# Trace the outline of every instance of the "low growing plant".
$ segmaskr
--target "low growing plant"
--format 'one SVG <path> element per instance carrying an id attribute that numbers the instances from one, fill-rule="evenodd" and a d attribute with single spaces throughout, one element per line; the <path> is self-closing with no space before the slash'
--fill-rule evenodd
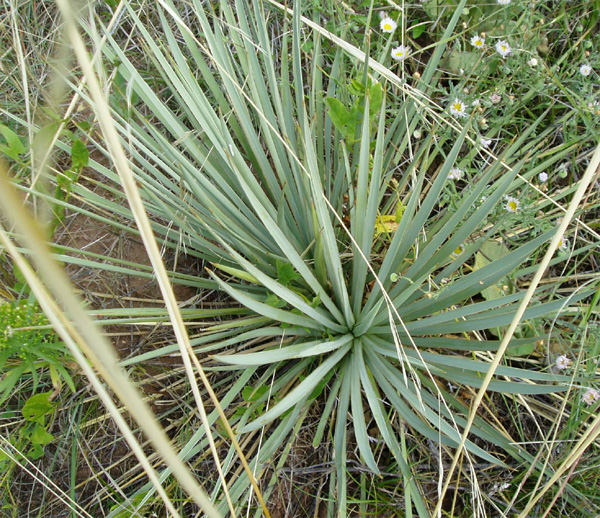
<path id="1" fill-rule="evenodd" d="M 530 258 L 545 246 L 556 230 L 539 231 L 520 221 L 526 207 L 520 199 L 528 178 L 536 174 L 530 158 L 545 146 L 544 113 L 506 145 L 499 156 L 491 155 L 472 132 L 469 108 L 459 100 L 451 101 L 459 107 L 435 106 L 428 97 L 443 80 L 439 67 L 446 45 L 438 44 L 415 85 L 399 78 L 404 64 L 381 63 L 302 16 L 299 1 L 292 12 L 276 2 L 222 2 L 212 5 L 193 0 L 183 13 L 174 1 L 164 0 L 157 9 L 162 39 L 129 3 L 125 7 L 127 18 L 164 88 L 159 92 L 148 83 L 138 64 L 107 30 L 102 50 L 108 77 L 119 78 L 111 96 L 114 120 L 154 221 L 155 232 L 166 248 L 184 249 L 206 267 L 208 279 L 193 280 L 196 286 L 220 289 L 231 298 L 231 320 L 211 326 L 192 341 L 198 355 L 211 355 L 214 371 L 240 369 L 239 379 L 225 395 L 223 406 L 238 406 L 228 415 L 237 434 L 260 443 L 251 463 L 268 496 L 291 444 L 312 409 L 318 405 L 319 418 L 312 445 L 330 444 L 330 514 L 346 515 L 350 497 L 347 462 L 352 454 L 375 475 L 381 471 L 372 444 L 389 452 L 403 479 L 405 512 L 429 517 L 428 502 L 404 439 L 405 429 L 442 448 L 457 446 L 470 409 L 454 390 L 458 386 L 480 387 L 490 360 L 525 293 L 519 284 L 535 267 Z M 476 419 L 467 448 L 468 464 L 475 456 L 498 466 L 528 464 L 543 472 L 541 464 L 483 415 Z M 512 394 L 548 394 L 563 390 L 572 377 L 505 365 L 498 368 L 489 390 Z M 116 201 L 96 197 L 79 184 L 72 189 L 89 204 L 131 220 L 131 212 L 119 200 L 118 175 L 98 160 L 88 163 L 102 176 Z M 555 283 L 540 287 L 523 320 L 556 314 L 564 308 L 564 298 L 555 296 Z M 237 507 L 249 505 L 249 480 L 231 464 L 232 449 L 223 470 L 231 479 L 229 490 Z M 182 448 L 189 459 L 207 447 L 202 427 Z M 128 366 L 175 352 L 170 345 L 125 361 Z M 513 352 L 535 343 L 543 336 L 524 333 L 509 344 Z M 466 3 L 462 0 L 449 20 L 441 41 L 451 37 Z M 453 191 L 456 171 L 465 162 L 469 168 L 469 181 Z M 570 295 L 572 303 L 586 298 L 589 290 Z M 91 142 L 110 159 L 101 139 Z M 218 428 L 216 412 L 208 418 Z M 147 485 L 138 494 L 148 495 Z"/>

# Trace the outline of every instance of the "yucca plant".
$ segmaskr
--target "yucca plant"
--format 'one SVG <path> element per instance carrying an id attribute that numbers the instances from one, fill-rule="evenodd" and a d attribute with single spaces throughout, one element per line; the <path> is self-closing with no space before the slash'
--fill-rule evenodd
<path id="1" fill-rule="evenodd" d="M 217 311 L 224 323 L 209 327 L 192 341 L 197 355 L 210 355 L 212 369 L 241 371 L 222 403 L 238 436 L 259 444 L 250 464 L 268 496 L 294 437 L 316 404 L 321 412 L 312 445 L 329 442 L 335 467 L 330 474 L 330 512 L 345 516 L 348 503 L 347 462 L 350 444 L 356 444 L 360 461 L 375 474 L 381 470 L 371 444 L 375 440 L 389 451 L 404 480 L 406 512 L 429 517 L 427 500 L 418 484 L 404 438 L 405 427 L 436 445 L 457 446 L 470 409 L 453 390 L 454 386 L 480 387 L 489 361 L 525 293 L 509 281 L 531 272 L 530 257 L 545 246 L 556 230 L 552 229 L 523 242 L 505 240 L 531 231 L 519 227 L 518 213 L 505 210 L 506 196 L 515 194 L 536 171 L 526 164 L 546 136 L 536 123 L 508 144 L 502 155 L 478 161 L 468 119 L 460 126 L 432 102 L 445 44 L 437 45 L 415 89 L 366 53 L 303 17 L 298 1 L 292 11 L 278 4 L 239 1 L 210 4 L 194 0 L 181 12 L 176 2 L 161 0 L 152 21 L 161 28 L 161 38 L 128 2 L 124 7 L 132 34 L 150 62 L 152 80 L 138 70 L 139 64 L 108 31 L 102 48 L 107 85 L 111 85 L 112 114 L 154 222 L 154 231 L 164 245 L 197 258 L 207 271 L 203 279 L 174 274 L 171 280 L 205 289 L 217 288 L 229 296 L 231 307 Z M 511 444 L 511 438 L 481 417 L 476 419 L 466 451 L 493 464 L 534 462 L 527 452 Z M 570 378 L 528 369 L 500 366 L 488 389 L 512 394 L 545 394 L 559 391 Z M 131 212 L 119 201 L 118 176 L 99 160 L 89 160 L 116 201 L 100 198 L 80 185 L 73 190 L 87 205 L 131 219 Z M 231 481 L 229 491 L 236 506 L 248 506 L 249 479 L 237 471 L 232 448 L 222 468 Z M 561 311 L 565 300 L 555 297 L 554 285 L 545 285 L 523 317 L 527 320 Z M 440 204 L 451 170 L 470 160 L 473 181 L 448 204 Z M 182 448 L 188 459 L 208 447 L 203 427 Z M 131 358 L 125 367 L 177 351 L 175 345 Z M 452 34 L 464 4 L 462 0 L 446 29 L 442 41 Z M 535 342 L 540 336 L 532 334 L 510 342 L 515 347 Z M 89 138 L 96 148 L 111 158 L 101 139 Z M 188 318 L 207 316 L 201 310 L 188 312 Z M 503 252 L 497 260 L 489 251 L 500 246 Z M 102 266 L 123 272 L 130 265 Z M 573 302 L 587 296 L 586 291 L 570 298 Z M 208 419 L 217 429 L 216 411 Z M 379 437 L 369 436 L 374 423 Z M 415 140 L 417 127 L 426 135 Z M 98 34 L 88 26 L 92 41 Z"/>

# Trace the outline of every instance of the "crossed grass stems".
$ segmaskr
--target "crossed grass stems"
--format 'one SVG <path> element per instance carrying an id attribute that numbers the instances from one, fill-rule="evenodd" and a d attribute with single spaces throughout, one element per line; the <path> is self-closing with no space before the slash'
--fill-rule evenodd
<path id="1" fill-rule="evenodd" d="M 331 508 L 345 516 L 347 503 L 348 414 L 361 459 L 374 473 L 379 473 L 366 424 L 369 413 L 404 477 L 406 509 L 413 505 L 420 516 L 430 515 L 411 468 L 405 442 L 397 439 L 398 427 L 406 426 L 435 443 L 456 447 L 470 410 L 444 384 L 480 386 L 489 363 L 456 354 L 493 352 L 501 343 L 485 330 L 509 325 L 524 294 L 519 292 L 491 300 L 472 299 L 510 274 L 520 277 L 536 270 L 523 263 L 554 234 L 552 230 L 514 248 L 504 260 L 467 273 L 468 262 L 486 241 L 499 238 L 510 223 L 504 218 L 485 226 L 483 222 L 521 182 L 537 173 L 524 170 L 525 159 L 539 148 L 546 132 L 538 127 L 543 115 L 492 163 L 463 195 L 454 212 L 437 210 L 440 193 L 467 140 L 469 124 L 458 134 L 435 130 L 447 124 L 429 105 L 428 94 L 439 78 L 436 72 L 445 45 L 437 46 L 424 71 L 421 86 L 410 90 L 398 77 L 344 41 L 313 26 L 313 62 L 302 54 L 302 21 L 297 8 L 291 18 L 281 17 L 280 63 L 275 63 L 266 6 L 235 3 L 235 10 L 223 2 L 218 14 L 194 1 L 195 32 L 180 18 L 173 4 L 161 0 L 159 13 L 164 40 L 158 42 L 129 4 L 123 5 L 170 97 L 155 92 L 109 32 L 97 31 L 105 37 L 104 57 L 128 87 L 112 94 L 127 109 L 110 113 L 143 195 L 145 209 L 155 217 L 152 229 L 164 246 L 181 249 L 209 264 L 210 279 L 170 278 L 206 289 L 221 288 L 244 308 L 243 313 L 222 310 L 222 318 L 236 318 L 190 341 L 196 355 L 209 354 L 226 369 L 242 369 L 238 379 L 220 403 L 226 408 L 251 384 L 258 390 L 244 413 L 229 419 L 239 434 L 268 430 L 250 464 L 256 477 L 264 472 L 270 460 L 302 426 L 315 399 L 327 395 L 312 445 L 331 439 L 336 467 L 330 478 Z M 363 60 L 362 84 L 377 80 L 377 72 L 388 81 L 388 95 L 400 104 L 397 108 L 382 103 L 375 120 L 363 116 L 354 139 L 340 140 L 325 112 L 320 93 L 345 98 L 347 55 Z M 504 393 L 543 394 L 562 390 L 572 378 L 500 366 L 488 388 Z M 482 418 L 477 418 L 471 432 L 517 462 L 527 462 L 543 472 L 536 460 Z M 525 312 L 526 320 L 562 310 L 565 300 L 553 298 L 554 285 L 535 292 L 538 302 Z M 406 204 L 397 229 L 385 242 L 372 240 L 378 215 L 393 213 L 399 200 Z M 206 429 L 216 426 L 218 414 L 214 411 L 183 448 L 187 459 L 208 447 Z M 228 484 L 229 508 L 246 504 L 250 478 L 240 473 Z M 132 221 L 136 211 L 91 195 L 81 185 L 79 194 L 92 205 Z M 466 442 L 467 453 L 502 466 L 502 460 L 474 442 Z M 174 345 L 126 360 L 126 367 L 178 351 Z M 107 179 L 107 186 L 119 182 L 119 176 L 97 161 L 92 167 Z M 433 131 L 419 143 L 409 140 L 416 126 L 430 124 Z M 233 448 L 223 464 L 223 480 L 233 472 Z M 92 144 L 111 158 L 116 153 L 99 139 Z M 259 340 L 260 345 L 238 355 L 228 352 Z M 455 14 L 441 39 L 445 42 L 458 23 Z M 397 167 L 407 153 L 411 161 L 404 171 Z M 268 495 L 278 474 L 275 469 L 264 494 Z M 79 89 L 78 94 L 93 105 L 98 101 Z M 452 252 L 465 242 L 464 253 L 453 259 Z M 589 291 L 570 297 L 571 303 L 584 298 Z M 364 114 L 369 113 L 370 98 L 364 97 Z M 391 170 L 397 186 L 390 196 Z M 224 513 L 227 502 L 216 507 Z"/>

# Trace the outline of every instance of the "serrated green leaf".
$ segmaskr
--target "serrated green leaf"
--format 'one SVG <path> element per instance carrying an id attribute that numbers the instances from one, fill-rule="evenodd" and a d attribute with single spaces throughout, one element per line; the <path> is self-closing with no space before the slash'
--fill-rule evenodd
<path id="1" fill-rule="evenodd" d="M 49 399 L 52 394 L 52 391 L 44 393 L 36 394 L 30 397 L 26 402 L 22 410 L 24 418 L 28 421 L 35 422 L 43 425 L 44 423 L 46 414 L 52 412 L 57 405 L 57 403 Z"/>
<path id="2" fill-rule="evenodd" d="M 277 273 L 277 277 L 279 282 L 285 286 L 289 286 L 293 281 L 301 279 L 301 276 L 296 272 L 291 264 L 278 260 L 276 261 Z"/>
<path id="3" fill-rule="evenodd" d="M 87 166 L 89 161 L 89 152 L 85 144 L 81 140 L 77 139 L 73 144 L 71 150 L 72 168 L 76 170 L 80 169 Z"/>
<path id="4" fill-rule="evenodd" d="M 29 439 L 34 445 L 38 445 L 42 446 L 46 445 L 51 442 L 55 438 L 52 434 L 48 432 L 44 426 L 38 423 L 36 423 L 30 435 L 29 434 Z"/>

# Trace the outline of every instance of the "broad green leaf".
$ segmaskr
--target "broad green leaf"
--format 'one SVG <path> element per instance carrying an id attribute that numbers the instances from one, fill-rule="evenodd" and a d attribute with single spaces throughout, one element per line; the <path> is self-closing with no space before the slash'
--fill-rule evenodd
<path id="1" fill-rule="evenodd" d="M 294 269 L 292 265 L 283 261 L 277 260 L 276 264 L 277 268 L 277 277 L 279 282 L 285 286 L 289 286 L 292 282 L 298 280 L 302 278 Z"/>
<path id="2" fill-rule="evenodd" d="M 10 158 L 15 160 L 19 160 L 20 155 L 27 153 L 27 149 L 17 134 L 11 129 L 7 125 L 0 124 L 0 132 L 3 136 L 7 144 L 8 145 L 0 145 L 0 151 Z"/>
<path id="3" fill-rule="evenodd" d="M 500 261 L 511 252 L 502 242 L 494 241 L 486 241 L 475 255 L 475 270 L 480 269 L 489 264 Z M 505 296 L 512 292 L 512 284 L 508 281 L 502 281 L 497 284 L 492 285 L 481 291 L 482 296 L 488 300 L 491 300 Z M 503 285 L 507 286 L 505 289 Z"/>
<path id="4" fill-rule="evenodd" d="M 378 82 L 373 84 L 369 90 L 369 117 L 371 120 L 380 114 L 382 104 L 383 100 L 383 88 L 381 83 Z"/>
<path id="5" fill-rule="evenodd" d="M 342 135 L 352 137 L 354 136 L 356 125 L 358 122 L 358 113 L 353 109 L 349 109 L 343 105 L 343 103 L 337 99 L 333 98 L 327 98 L 326 101 L 329 108 L 329 115 L 335 126 Z"/>
<path id="6" fill-rule="evenodd" d="M 85 144 L 81 140 L 77 139 L 73 144 L 71 150 L 72 168 L 76 170 L 83 168 L 88 166 L 89 158 L 89 152 Z"/>
<path id="7" fill-rule="evenodd" d="M 54 440 L 54 436 L 46 430 L 46 428 L 40 423 L 36 422 L 30 435 L 29 436 L 29 440 L 35 445 L 45 446 L 53 440 Z"/>
<path id="8" fill-rule="evenodd" d="M 57 403 L 49 399 L 52 394 L 52 390 L 51 392 L 36 394 L 30 397 L 26 402 L 22 410 L 23 415 L 26 420 L 29 421 L 38 423 L 42 425 L 45 423 L 45 416 L 56 408 Z"/>
<path id="9" fill-rule="evenodd" d="M 442 65 L 444 69 L 454 74 L 460 75 L 461 71 L 471 73 L 473 72 L 474 67 L 481 58 L 481 52 L 463 51 L 455 47 L 449 54 L 443 62 Z"/>
<path id="10" fill-rule="evenodd" d="M 413 27 L 412 34 L 413 32 L 413 38 L 415 39 L 419 38 L 421 34 L 426 31 L 429 24 L 428 22 L 422 22 Z"/>

